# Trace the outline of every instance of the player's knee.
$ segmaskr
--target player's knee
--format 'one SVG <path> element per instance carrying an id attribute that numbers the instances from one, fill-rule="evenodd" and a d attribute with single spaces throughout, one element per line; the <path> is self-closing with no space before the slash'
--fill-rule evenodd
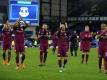
<path id="1" fill-rule="evenodd" d="M 84 51 L 83 53 L 82 51 L 82 55 L 85 55 Z"/>
<path id="2" fill-rule="evenodd" d="M 89 55 L 88 51 L 87 53 L 86 51 L 86 55 Z"/>
<path id="3" fill-rule="evenodd" d="M 63 58 L 59 57 L 58 56 L 58 60 L 61 60 Z"/>

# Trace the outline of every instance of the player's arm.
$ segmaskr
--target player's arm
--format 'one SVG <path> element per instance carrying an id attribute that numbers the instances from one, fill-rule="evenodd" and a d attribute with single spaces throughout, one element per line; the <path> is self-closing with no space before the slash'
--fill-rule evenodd
<path id="1" fill-rule="evenodd" d="M 101 39 L 105 36 L 103 36 L 104 32 L 100 34 L 100 32 L 98 32 L 97 35 L 97 39 Z"/>
<path id="2" fill-rule="evenodd" d="M 65 23 L 65 27 L 68 28 L 68 25 L 66 21 Z"/>
<path id="3" fill-rule="evenodd" d="M 29 27 L 31 26 L 27 23 L 25 23 L 27 22 L 23 20 L 25 24 L 25 28 Z"/>
<path id="4" fill-rule="evenodd" d="M 23 21 L 25 25 L 24 28 L 30 27 L 28 23 L 26 23 L 26 22 L 20 15 L 19 21 Z"/>
<path id="5" fill-rule="evenodd" d="M 67 34 L 69 33 L 68 26 L 67 22 L 65 22 L 65 26 Z"/>
<path id="6" fill-rule="evenodd" d="M 42 31 L 39 31 L 38 36 L 37 38 L 40 39 L 42 37 L 41 32 Z"/>
<path id="7" fill-rule="evenodd" d="M 99 32 L 97 32 L 97 39 L 101 38 L 101 34 L 100 36 Z"/>
<path id="8" fill-rule="evenodd" d="M 91 42 L 93 37 L 92 33 L 90 33 L 89 38 L 89 39 Z"/>
<path id="9" fill-rule="evenodd" d="M 84 36 L 82 32 L 80 34 L 80 39 L 83 40 L 84 40 Z"/>
<path id="10" fill-rule="evenodd" d="M 7 24 L 4 24 L 2 30 L 3 31 L 5 31 L 7 26 L 5 25 Z"/>
<path id="11" fill-rule="evenodd" d="M 56 33 L 57 38 L 60 37 L 60 31 L 59 29 Z"/>
<path id="12" fill-rule="evenodd" d="M 17 20 L 13 26 L 12 25 L 13 29 L 17 29 L 15 28 L 19 27 L 19 23 L 20 25 L 19 20 Z"/>
<path id="13" fill-rule="evenodd" d="M 51 35 L 50 31 L 49 33 L 48 31 L 48 39 L 50 39 Z"/>
<path id="14" fill-rule="evenodd" d="M 107 36 L 106 35 L 101 37 L 104 39 L 107 39 Z"/>
<path id="15" fill-rule="evenodd" d="M 13 31 L 13 26 L 11 24 L 10 27 L 11 31 Z"/>

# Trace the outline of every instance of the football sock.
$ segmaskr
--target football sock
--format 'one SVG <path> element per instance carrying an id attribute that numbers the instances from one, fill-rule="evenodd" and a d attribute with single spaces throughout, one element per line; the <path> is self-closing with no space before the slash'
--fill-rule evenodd
<path id="1" fill-rule="evenodd" d="M 25 59 L 25 54 L 23 54 L 21 59 L 21 63 L 22 65 Z"/>
<path id="2" fill-rule="evenodd" d="M 45 52 L 44 57 L 44 64 L 46 62 L 47 56 L 47 52 Z"/>
<path id="3" fill-rule="evenodd" d="M 82 64 L 84 60 L 84 54 L 82 54 Z"/>
<path id="4" fill-rule="evenodd" d="M 105 59 L 104 57 L 104 63 L 105 69 L 107 72 L 107 56 Z"/>
<path id="5" fill-rule="evenodd" d="M 64 62 L 64 68 L 67 62 L 67 59 L 65 59 Z"/>
<path id="6" fill-rule="evenodd" d="M 44 52 L 40 51 L 40 63 L 42 63 L 43 59 L 43 53 Z"/>
<path id="7" fill-rule="evenodd" d="M 62 60 L 58 60 L 59 67 L 61 68 L 62 66 Z"/>
<path id="8" fill-rule="evenodd" d="M 102 62 L 102 58 L 99 58 L 99 68 L 101 71 Z"/>
<path id="9" fill-rule="evenodd" d="M 86 63 L 87 63 L 89 58 L 89 54 L 86 54 Z"/>
<path id="10" fill-rule="evenodd" d="M 3 57 L 4 62 L 6 59 L 6 54 L 4 52 L 3 55 L 2 54 Z"/>
<path id="11" fill-rule="evenodd" d="M 10 62 L 11 56 L 11 52 L 8 52 L 8 62 Z"/>
<path id="12" fill-rule="evenodd" d="M 16 63 L 18 67 L 19 65 L 19 53 L 16 53 Z"/>

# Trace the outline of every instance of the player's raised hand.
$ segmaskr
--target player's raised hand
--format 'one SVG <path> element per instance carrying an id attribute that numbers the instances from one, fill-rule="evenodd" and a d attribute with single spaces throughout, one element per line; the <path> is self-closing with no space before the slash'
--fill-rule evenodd
<path id="1" fill-rule="evenodd" d="M 6 24 L 4 24 L 2 30 L 5 30 L 7 28 Z"/>
<path id="2" fill-rule="evenodd" d="M 67 22 L 65 22 L 65 27 L 68 28 Z"/>
<path id="3" fill-rule="evenodd" d="M 60 29 L 62 24 L 60 21 Z"/>

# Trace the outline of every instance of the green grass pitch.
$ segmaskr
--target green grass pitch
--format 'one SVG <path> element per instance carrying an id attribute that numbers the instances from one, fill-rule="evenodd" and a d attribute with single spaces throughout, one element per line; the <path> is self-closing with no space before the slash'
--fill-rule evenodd
<path id="1" fill-rule="evenodd" d="M 39 49 L 37 48 L 27 48 L 26 51 L 26 61 L 25 59 L 26 68 L 24 69 L 16 70 L 15 67 L 16 67 L 15 62 L 15 54 L 13 50 L 12 53 L 12 57 L 10 66 L 2 65 L 2 51 L 0 51 L 0 80 L 107 80 L 107 75 L 106 75 L 103 73 L 99 73 L 98 66 L 98 60 L 97 49 L 91 49 L 89 63 L 87 64 L 81 64 L 81 53 L 82 52 L 78 51 L 78 56 L 76 57 L 71 57 L 69 53 L 68 62 L 66 66 L 66 68 L 67 70 L 61 73 L 59 73 L 59 71 L 57 59 L 57 55 L 53 55 L 51 49 L 49 49 L 49 51 L 47 59 L 46 66 L 42 67 L 40 67 L 38 66 L 39 62 Z"/>

